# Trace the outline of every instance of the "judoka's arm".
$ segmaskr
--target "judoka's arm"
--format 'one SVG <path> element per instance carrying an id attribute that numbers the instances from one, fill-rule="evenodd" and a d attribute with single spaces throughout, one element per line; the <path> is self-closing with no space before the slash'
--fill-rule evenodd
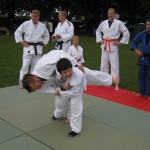
<path id="1" fill-rule="evenodd" d="M 97 43 L 101 43 L 101 44 L 105 42 L 104 40 L 103 42 L 102 35 L 102 24 L 100 24 L 96 31 L 96 41 Z"/>
<path id="2" fill-rule="evenodd" d="M 50 35 L 49 36 L 49 32 L 46 27 L 45 25 L 45 29 L 43 35 L 43 39 L 42 43 L 45 45 L 47 45 L 49 41 Z"/>
<path id="3" fill-rule="evenodd" d="M 76 96 L 80 93 L 81 85 L 79 84 L 75 86 L 74 86 L 69 90 L 64 91 L 60 91 L 60 96 L 63 97 Z"/>
<path id="4" fill-rule="evenodd" d="M 16 42 L 17 43 L 21 42 L 20 43 L 24 46 L 27 47 L 30 45 L 28 43 L 23 40 L 24 26 L 25 24 L 24 23 L 18 27 L 14 34 Z"/>
<path id="5" fill-rule="evenodd" d="M 65 35 L 61 35 L 62 41 L 64 42 L 68 42 L 66 41 L 71 40 L 74 34 L 74 28 L 73 24 L 70 24 L 67 29 L 67 33 Z"/>
<path id="6" fill-rule="evenodd" d="M 140 39 L 141 36 L 139 32 L 133 39 L 132 41 L 130 50 L 136 51 L 135 52 L 138 56 L 142 56 L 142 51 L 139 50 L 138 47 L 139 42 L 140 44 L 141 38 Z"/>
<path id="7" fill-rule="evenodd" d="M 123 35 L 123 36 L 120 41 L 120 43 L 127 44 L 128 44 L 130 36 L 130 34 L 128 30 L 124 24 L 123 23 L 122 21 L 119 26 L 120 30 Z"/>
<path id="8" fill-rule="evenodd" d="M 23 32 L 24 34 L 23 28 L 24 24 L 23 24 L 21 25 L 17 28 L 17 29 L 14 34 L 16 42 L 17 43 L 25 41 L 23 39 Z"/>

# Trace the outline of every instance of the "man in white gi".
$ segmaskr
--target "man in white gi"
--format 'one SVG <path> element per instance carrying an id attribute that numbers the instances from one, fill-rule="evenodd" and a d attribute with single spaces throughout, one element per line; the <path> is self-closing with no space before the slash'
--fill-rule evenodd
<path id="1" fill-rule="evenodd" d="M 31 20 L 25 22 L 21 24 L 15 32 L 15 39 L 17 43 L 21 43 L 23 46 L 23 62 L 22 67 L 20 71 L 20 76 L 19 80 L 20 88 L 23 88 L 22 83 L 23 76 L 28 72 L 30 64 L 31 66 L 30 72 L 32 72 L 34 67 L 36 63 L 41 57 L 42 51 L 43 51 L 43 47 L 45 44 L 46 46 L 49 41 L 49 33 L 46 27 L 43 23 L 39 22 L 40 16 L 40 12 L 37 10 L 33 10 L 31 13 Z"/>
<path id="2" fill-rule="evenodd" d="M 115 14 L 116 16 L 115 9 L 111 8 L 109 9 L 108 10 L 108 19 L 100 23 L 99 27 L 97 28 L 96 35 L 96 42 L 101 44 L 102 51 L 101 60 L 101 65 L 100 70 L 104 72 L 109 73 L 109 62 L 110 60 L 111 69 L 111 73 L 115 86 L 115 90 L 119 90 L 119 63 L 118 50 L 118 46 L 121 44 L 128 44 L 130 36 L 130 34 L 128 30 L 123 23 L 119 20 L 115 19 Z M 122 37 L 120 41 L 119 40 L 120 35 L 122 32 Z"/>
<path id="3" fill-rule="evenodd" d="M 69 21 L 67 19 L 67 15 L 65 11 L 60 11 L 58 15 L 59 21 L 60 21 L 57 26 L 53 35 L 52 36 L 52 40 L 57 42 L 55 48 L 58 50 L 62 50 L 66 52 L 67 52 L 68 49 L 71 45 L 71 40 L 74 34 L 74 28 L 73 24 Z"/>
<path id="4" fill-rule="evenodd" d="M 87 80 L 87 84 L 94 85 L 99 85 L 110 86 L 112 83 L 112 77 L 107 73 L 106 73 L 99 71 L 93 71 L 87 68 L 77 64 L 77 60 L 75 59 L 65 52 L 63 51 L 53 50 L 48 53 L 43 55 L 40 59 L 36 64 L 31 74 L 32 75 L 36 78 L 35 79 L 38 79 L 38 83 L 42 83 L 39 85 L 41 86 L 30 87 L 30 85 L 34 79 L 30 81 L 30 78 L 29 81 L 27 77 L 24 77 L 23 80 L 23 87 L 30 92 L 37 91 L 35 90 L 39 89 L 39 91 L 47 93 L 54 93 L 55 91 L 55 86 L 53 89 L 51 86 L 54 82 L 53 83 L 55 76 L 56 64 L 60 58 L 66 58 L 70 60 L 73 66 L 77 66 L 79 69 L 84 71 Z M 37 84 L 37 82 L 34 83 Z M 28 76 L 30 76 L 29 74 Z M 32 76 L 31 77 L 32 79 Z M 39 81 L 40 79 L 40 82 Z"/>

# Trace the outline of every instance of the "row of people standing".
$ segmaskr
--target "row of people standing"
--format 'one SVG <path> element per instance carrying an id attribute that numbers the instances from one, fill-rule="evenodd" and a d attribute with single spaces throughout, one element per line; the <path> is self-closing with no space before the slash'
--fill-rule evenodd
<path id="1" fill-rule="evenodd" d="M 45 25 L 39 21 L 40 17 L 40 11 L 36 10 L 33 10 L 31 13 L 31 20 L 27 21 L 26 21 L 19 26 L 15 32 L 15 39 L 17 43 L 21 43 L 23 47 L 22 66 L 21 71 L 20 69 L 19 86 L 21 88 L 23 88 L 22 83 L 23 76 L 29 71 L 29 67 L 31 67 L 30 70 L 30 72 L 32 72 L 35 65 L 38 60 L 40 59 L 43 52 L 43 46 L 48 44 L 50 37 L 49 33 Z M 71 40 L 74 34 L 74 28 L 73 24 L 69 21 L 67 19 L 67 15 L 65 11 L 61 11 L 58 15 L 59 21 L 60 21 L 56 27 L 54 35 L 52 36 L 52 40 L 58 43 L 56 44 L 55 48 L 57 49 L 60 49 L 66 51 L 71 45 Z"/>

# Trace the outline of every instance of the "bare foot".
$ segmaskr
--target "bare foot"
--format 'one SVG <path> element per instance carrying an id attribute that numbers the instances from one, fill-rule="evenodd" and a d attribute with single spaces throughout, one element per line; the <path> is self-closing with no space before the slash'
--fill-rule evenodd
<path id="1" fill-rule="evenodd" d="M 141 93 L 135 93 L 135 96 L 139 96 L 138 97 L 143 95 L 139 94 Z"/>
<path id="2" fill-rule="evenodd" d="M 21 83 L 19 86 L 19 89 L 23 89 L 23 85 Z"/>
<path id="3" fill-rule="evenodd" d="M 65 124 L 70 124 L 70 119 L 66 119 L 65 122 Z"/>
<path id="4" fill-rule="evenodd" d="M 115 86 L 115 90 L 118 91 L 119 89 L 119 87 L 117 86 Z"/>

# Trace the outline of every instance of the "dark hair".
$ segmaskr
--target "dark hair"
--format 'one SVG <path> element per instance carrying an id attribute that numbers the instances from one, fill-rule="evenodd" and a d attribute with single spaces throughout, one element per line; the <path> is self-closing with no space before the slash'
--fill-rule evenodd
<path id="1" fill-rule="evenodd" d="M 31 85 L 34 81 L 33 76 L 35 75 L 29 74 L 25 74 L 22 81 L 23 86 L 30 94 L 32 91 L 32 90 L 30 86 L 30 83 Z"/>
<path id="2" fill-rule="evenodd" d="M 61 58 L 57 63 L 56 66 L 57 70 L 61 75 L 62 71 L 66 70 L 70 68 L 72 68 L 72 64 L 71 64 L 70 60 L 69 60 L 65 58 Z"/>
<path id="3" fill-rule="evenodd" d="M 147 21 L 150 22 L 150 18 L 148 18 L 147 20 L 146 18 L 146 23 Z"/>

